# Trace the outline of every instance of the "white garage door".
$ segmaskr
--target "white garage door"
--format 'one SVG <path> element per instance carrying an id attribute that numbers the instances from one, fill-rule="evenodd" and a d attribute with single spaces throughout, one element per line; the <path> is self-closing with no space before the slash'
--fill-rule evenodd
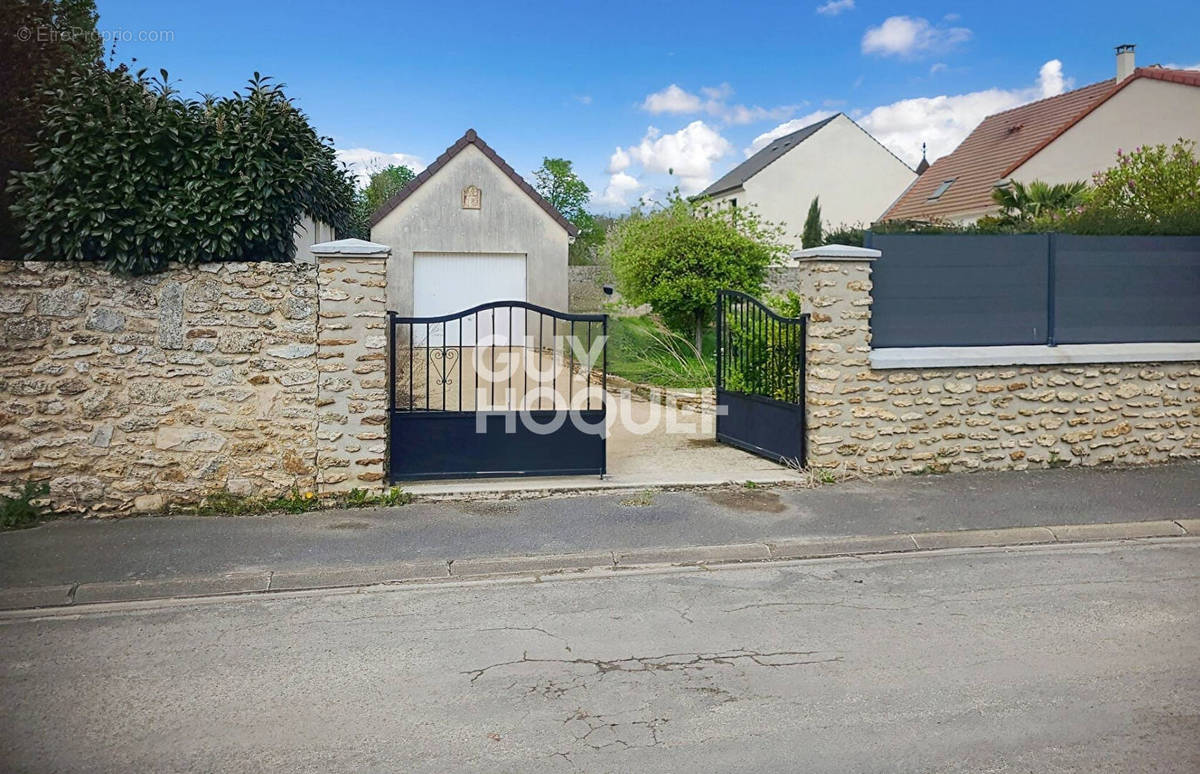
<path id="1" fill-rule="evenodd" d="M 489 302 L 511 300 L 526 301 L 526 255 L 520 254 L 441 253 L 419 253 L 414 256 L 414 317 L 433 317 L 456 313 Z M 414 331 L 420 347 L 426 339 L 430 346 L 470 345 L 489 336 L 499 345 L 521 340 L 524 334 L 524 314 L 514 309 L 510 324 L 508 308 L 462 318 L 446 324 L 431 326 L 427 339 L 420 328 Z"/>

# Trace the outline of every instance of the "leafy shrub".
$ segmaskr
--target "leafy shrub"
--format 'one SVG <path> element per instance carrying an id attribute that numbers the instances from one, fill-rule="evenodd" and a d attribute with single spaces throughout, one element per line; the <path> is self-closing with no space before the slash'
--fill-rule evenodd
<path id="1" fill-rule="evenodd" d="M 336 161 L 331 144 L 319 136 L 277 83 L 256 73 L 245 92 L 224 98 L 182 99 L 170 85 L 165 71 L 155 80 L 121 67 L 110 70 L 98 65 L 55 79 L 44 126 L 34 150 L 33 170 L 15 175 L 13 212 L 24 222 L 22 240 L 31 257 L 46 260 L 104 261 L 110 270 L 131 275 L 162 271 L 170 261 L 289 261 L 294 256 L 294 231 L 305 213 L 343 233 L 349 224 L 354 193 L 349 175 Z"/>
<path id="2" fill-rule="evenodd" d="M 851 226 L 844 224 L 824 234 L 823 243 L 828 245 L 833 244 L 856 246 L 863 247 L 866 228 L 860 224 Z"/>
<path id="3" fill-rule="evenodd" d="M 784 401 L 794 401 L 801 398 L 800 383 L 804 341 L 798 332 L 783 322 L 765 315 L 744 321 L 737 315 L 728 315 L 724 322 L 727 349 L 724 387 L 728 390 L 765 396 Z M 803 298 L 792 290 L 785 295 L 766 298 L 767 305 L 781 317 L 798 318 L 802 314 Z"/>
<path id="4" fill-rule="evenodd" d="M 31 526 L 44 519 L 46 514 L 44 507 L 34 501 L 48 496 L 50 489 L 48 483 L 27 481 L 13 496 L 0 495 L 0 529 L 7 530 Z"/>
<path id="5" fill-rule="evenodd" d="M 1094 181 L 1094 189 L 1089 203 L 1091 208 L 1140 217 L 1150 221 L 1183 212 L 1195 212 L 1200 209 L 1200 162 L 1195 155 L 1196 141 L 1181 139 L 1170 147 L 1164 144 L 1139 147 L 1129 154 L 1118 150 L 1116 165 L 1097 175 Z"/>
<path id="6" fill-rule="evenodd" d="M 717 291 L 723 287 L 753 294 L 761 292 L 769 263 L 788 252 L 780 240 L 780 229 L 764 222 L 748 209 L 720 208 L 711 212 L 704 201 L 692 203 L 675 196 L 663 207 L 648 213 L 636 212 L 615 228 L 610 244 L 613 269 L 625 302 L 632 305 L 648 303 L 674 331 L 692 335 L 696 350 L 702 347 L 703 331 L 713 320 Z"/>

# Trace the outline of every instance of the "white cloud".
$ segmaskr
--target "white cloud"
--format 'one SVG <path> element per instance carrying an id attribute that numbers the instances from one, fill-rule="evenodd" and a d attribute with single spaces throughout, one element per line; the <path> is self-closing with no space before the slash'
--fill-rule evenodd
<path id="1" fill-rule="evenodd" d="M 920 160 L 922 143 L 927 143 L 927 154 L 930 161 L 951 151 L 987 116 L 1039 99 L 1057 95 L 1072 87 L 1072 81 L 1064 75 L 1061 61 L 1055 59 L 1042 64 L 1035 82 L 1028 87 L 1008 90 L 996 88 L 956 95 L 946 95 L 905 99 L 868 110 L 853 111 L 853 117 L 863 128 L 910 165 L 915 166 Z M 748 157 L 777 138 L 832 115 L 833 111 L 821 110 L 783 123 L 757 136 L 744 153 Z"/>
<path id="2" fill-rule="evenodd" d="M 653 114 L 660 114 L 664 113 L 679 114 L 697 113 L 703 109 L 704 103 L 700 97 L 684 90 L 676 84 L 671 84 L 663 90 L 648 95 L 642 103 L 642 109 Z"/>
<path id="3" fill-rule="evenodd" d="M 780 120 L 794 113 L 801 106 L 795 105 L 784 105 L 772 108 L 765 108 L 758 106 L 738 105 L 728 106 L 721 116 L 728 124 L 741 125 L 755 123 L 765 120 Z"/>
<path id="4" fill-rule="evenodd" d="M 653 114 L 696 114 L 703 113 L 720 119 L 727 124 L 742 125 L 767 120 L 780 120 L 794 113 L 801 106 L 795 105 L 785 105 L 769 108 L 728 103 L 729 98 L 733 96 L 734 90 L 727 82 L 715 87 L 710 86 L 702 87 L 699 94 L 688 92 L 676 84 L 671 84 L 662 90 L 648 95 L 641 104 L 642 109 Z"/>
<path id="5" fill-rule="evenodd" d="M 578 95 L 573 98 L 581 104 L 585 105 L 591 105 L 593 100 L 592 96 L 588 95 Z"/>
<path id="6" fill-rule="evenodd" d="M 1043 64 L 1039 71 L 1037 86 L 1042 98 L 1053 97 L 1066 91 L 1067 83 L 1062 71 L 1062 62 L 1056 59 L 1050 60 Z"/>
<path id="7" fill-rule="evenodd" d="M 610 174 L 622 172 L 630 167 L 632 161 L 628 153 L 620 147 L 617 147 L 611 157 L 606 171 Z"/>
<path id="8" fill-rule="evenodd" d="M 627 206 L 636 193 L 636 202 L 654 198 L 658 190 L 652 183 L 656 177 L 669 176 L 673 180 L 664 186 L 667 191 L 676 184 L 683 195 L 691 195 L 699 192 L 713 180 L 715 163 L 730 153 L 733 146 L 718 131 L 701 120 L 696 120 L 674 133 L 664 134 L 653 126 L 649 127 L 638 144 L 616 149 L 610 158 L 607 170 L 610 176 L 605 192 L 595 199 L 597 204 L 615 208 Z"/>
<path id="9" fill-rule="evenodd" d="M 640 164 L 644 172 L 670 174 L 677 178 L 681 192 L 687 196 L 703 189 L 713 178 L 713 164 L 731 151 L 732 146 L 721 134 L 702 121 L 697 120 L 675 133 L 663 135 L 657 128 L 650 127 L 639 144 L 628 148 L 628 153 L 632 159 Z"/>
<path id="10" fill-rule="evenodd" d="M 623 172 L 616 172 L 610 176 L 609 183 L 601 196 L 596 199 L 596 203 L 615 208 L 623 208 L 628 206 L 630 196 L 642 188 L 642 184 L 634 177 Z"/>
<path id="11" fill-rule="evenodd" d="M 868 28 L 861 41 L 861 49 L 864 54 L 877 54 L 883 56 L 915 57 L 924 54 L 945 51 L 969 39 L 972 33 L 968 28 L 936 26 L 924 18 L 904 16 L 888 17 L 880 26 Z"/>
<path id="12" fill-rule="evenodd" d="M 829 16 L 835 16 L 845 11 L 849 11 L 855 9 L 855 0 L 830 0 L 816 8 L 816 13 Z"/>
<path id="13" fill-rule="evenodd" d="M 820 110 L 783 123 L 768 131 L 757 136 L 752 142 L 749 148 L 744 150 L 744 154 L 747 158 L 777 138 L 793 132 L 834 115 L 835 111 Z"/>
<path id="14" fill-rule="evenodd" d="M 930 75 L 947 70 L 947 66 L 945 63 L 939 62 L 934 64 L 930 68 Z"/>
<path id="15" fill-rule="evenodd" d="M 733 95 L 734 91 L 731 85 L 727 83 L 724 83 L 716 87 L 703 87 L 699 90 L 710 100 L 720 101 L 727 99 Z"/>
<path id="16" fill-rule="evenodd" d="M 355 175 L 358 185 L 364 186 L 368 183 L 371 174 L 390 165 L 400 165 L 407 166 L 415 172 L 421 172 L 425 167 L 418 157 L 410 154 L 398 153 L 391 153 L 363 148 L 349 148 L 335 151 L 337 160 L 347 165 Z"/>
<path id="17" fill-rule="evenodd" d="M 1192 65 L 1186 65 L 1171 63 L 1163 64 L 1163 67 L 1169 69 L 1192 70 L 1200 70 L 1200 63 L 1190 64 Z"/>
<path id="18" fill-rule="evenodd" d="M 911 165 L 920 162 L 922 141 L 928 145 L 927 156 L 930 162 L 954 149 L 985 117 L 1031 101 L 1060 94 L 1072 84 L 1063 74 L 1060 60 L 1050 60 L 1041 67 L 1036 82 L 1029 87 L 1009 90 L 995 88 L 963 94 L 905 99 L 861 113 L 856 113 L 856 121 L 879 141 Z"/>

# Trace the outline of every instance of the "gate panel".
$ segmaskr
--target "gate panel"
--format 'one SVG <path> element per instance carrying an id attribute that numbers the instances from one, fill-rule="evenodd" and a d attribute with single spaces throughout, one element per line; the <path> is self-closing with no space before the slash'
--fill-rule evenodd
<path id="1" fill-rule="evenodd" d="M 388 468 L 390 481 L 429 479 L 605 473 L 607 409 L 605 404 L 607 315 L 566 314 L 519 301 L 501 301 L 438 317 L 400 317 L 390 312 L 390 397 Z"/>
<path id="2" fill-rule="evenodd" d="M 780 463 L 802 466 L 806 463 L 805 399 L 805 357 L 807 314 L 797 318 L 782 317 L 751 296 L 735 291 L 723 290 L 718 292 L 717 327 L 717 403 L 716 436 L 718 440 Z"/>

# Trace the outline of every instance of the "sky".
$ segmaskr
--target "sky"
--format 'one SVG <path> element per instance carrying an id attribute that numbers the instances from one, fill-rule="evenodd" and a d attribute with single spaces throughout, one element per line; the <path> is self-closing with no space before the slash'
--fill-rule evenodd
<path id="1" fill-rule="evenodd" d="M 546 156 L 568 158 L 592 190 L 594 210 L 616 214 L 641 201 L 660 201 L 674 187 L 693 195 L 774 137 L 843 111 L 913 167 L 926 144 L 929 161 L 952 150 L 984 116 L 1114 76 L 1116 44 L 1137 43 L 1137 64 L 1200 68 L 1200 2 L 1105 0 L 954 2 L 848 0 L 633 2 L 356 2 L 136 2 L 97 0 L 100 31 L 116 41 L 116 61 L 166 71 L 183 93 L 230 93 L 258 72 L 275 77 L 356 172 L 400 162 L 420 171 L 471 127 L 527 179 Z"/>

